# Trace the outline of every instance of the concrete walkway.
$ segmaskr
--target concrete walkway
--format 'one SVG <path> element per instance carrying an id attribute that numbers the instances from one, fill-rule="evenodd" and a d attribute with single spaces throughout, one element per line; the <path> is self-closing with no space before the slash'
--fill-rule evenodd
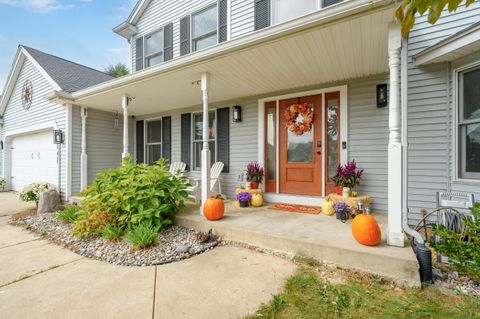
<path id="1" fill-rule="evenodd" d="M 16 213 L 24 211 L 35 207 L 35 203 L 31 202 L 26 203 L 19 200 L 18 193 L 14 192 L 0 192 L 0 217 L 7 215 L 12 215 Z"/>
<path id="2" fill-rule="evenodd" d="M 254 313 L 263 302 L 268 302 L 272 295 L 279 292 L 286 278 L 296 270 L 296 266 L 287 260 L 232 246 L 224 246 L 184 261 L 156 267 L 128 267 L 116 266 L 85 258 L 50 243 L 18 227 L 8 225 L 8 216 L 0 217 L 0 318 L 81 318 L 150 318 L 240 318 L 250 313 Z"/>

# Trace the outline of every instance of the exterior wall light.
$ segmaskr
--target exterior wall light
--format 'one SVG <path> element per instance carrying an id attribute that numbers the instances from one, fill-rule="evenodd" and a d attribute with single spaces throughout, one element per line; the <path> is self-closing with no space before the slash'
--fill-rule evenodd
<path id="1" fill-rule="evenodd" d="M 236 105 L 234 106 L 233 107 L 233 122 L 234 122 L 238 123 L 242 121 L 242 111 L 241 106 L 237 105 Z"/>
<path id="2" fill-rule="evenodd" d="M 64 140 L 63 132 L 60 130 L 54 130 L 54 144 L 62 144 Z"/>
<path id="3" fill-rule="evenodd" d="M 388 104 L 388 88 L 387 84 L 378 84 L 376 90 L 377 90 L 376 94 L 377 100 L 377 108 L 383 108 L 387 106 Z"/>

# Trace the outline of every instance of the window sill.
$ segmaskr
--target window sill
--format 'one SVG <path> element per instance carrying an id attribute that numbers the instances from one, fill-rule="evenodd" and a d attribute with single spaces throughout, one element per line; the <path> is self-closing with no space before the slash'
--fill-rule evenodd
<path id="1" fill-rule="evenodd" d="M 461 178 L 457 178 L 452 180 L 452 183 L 456 184 L 469 185 L 480 186 L 480 179 L 469 179 Z"/>

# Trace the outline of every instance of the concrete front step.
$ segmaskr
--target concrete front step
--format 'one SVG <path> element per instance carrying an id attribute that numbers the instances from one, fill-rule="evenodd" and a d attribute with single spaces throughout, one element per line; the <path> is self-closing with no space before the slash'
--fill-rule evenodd
<path id="1" fill-rule="evenodd" d="M 332 263 L 344 267 L 381 275 L 402 284 L 416 287 L 420 286 L 419 267 L 415 254 L 409 246 L 402 248 L 385 245 L 385 238 L 382 239 L 382 244 L 376 247 L 367 247 L 356 242 L 351 234 L 351 227 L 349 223 L 344 224 L 332 217 L 328 217 L 324 215 L 310 215 L 276 211 L 265 208 L 238 208 L 229 202 L 226 209 L 226 215 L 222 220 L 213 222 L 207 220 L 199 214 L 198 207 L 190 206 L 176 217 L 176 224 L 205 232 L 211 229 L 223 239 L 245 243 L 255 246 L 293 254 L 298 254 L 314 258 L 320 261 Z M 386 234 L 386 215 L 376 215 L 383 233 Z"/>

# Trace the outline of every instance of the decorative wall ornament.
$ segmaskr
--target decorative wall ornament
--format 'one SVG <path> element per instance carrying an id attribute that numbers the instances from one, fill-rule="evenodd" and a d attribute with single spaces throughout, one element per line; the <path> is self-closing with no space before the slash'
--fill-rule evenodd
<path id="1" fill-rule="evenodd" d="M 314 109 L 312 104 L 306 103 L 301 104 L 294 104 L 287 108 L 284 113 L 285 121 L 286 119 L 285 127 L 290 130 L 293 134 L 298 135 L 302 135 L 306 133 L 310 132 L 313 126 L 314 114 Z"/>
<path id="2" fill-rule="evenodd" d="M 33 85 L 31 81 L 30 80 L 26 80 L 23 85 L 21 99 L 23 108 L 28 111 L 31 106 L 33 98 Z"/>

